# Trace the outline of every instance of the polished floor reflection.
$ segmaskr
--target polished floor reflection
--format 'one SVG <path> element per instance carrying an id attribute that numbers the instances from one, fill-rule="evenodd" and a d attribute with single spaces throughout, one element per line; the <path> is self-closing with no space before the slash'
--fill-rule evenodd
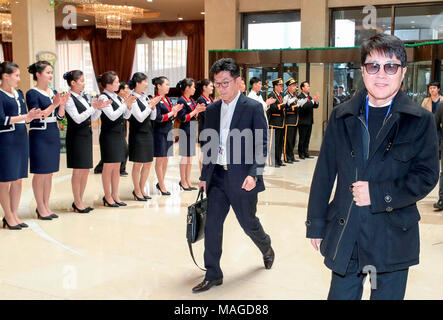
<path id="1" fill-rule="evenodd" d="M 120 180 L 121 199 L 129 204 L 123 208 L 104 208 L 101 200 L 103 193 L 100 175 L 90 174 L 85 198 L 87 204 L 96 207 L 90 214 L 82 215 L 72 212 L 71 170 L 66 169 L 65 155 L 61 155 L 61 171 L 54 175 L 51 207 L 61 218 L 50 221 L 36 220 L 31 177 L 25 181 L 20 209 L 20 215 L 30 228 L 19 231 L 0 230 L 0 299 L 326 299 L 329 287 L 330 273 L 323 264 L 321 255 L 314 251 L 305 236 L 306 209 L 311 178 L 317 158 L 302 161 L 278 169 L 266 168 L 265 180 L 267 190 L 259 195 L 258 215 L 266 231 L 271 237 L 277 258 L 271 270 L 264 270 L 261 254 L 242 230 L 231 211 L 224 226 L 223 256 L 221 262 L 224 273 L 224 284 L 199 295 L 191 294 L 191 288 L 203 279 L 204 274 L 193 263 L 188 251 L 185 235 L 187 206 L 195 200 L 197 192 L 181 192 L 178 185 L 179 180 L 178 157 L 171 158 L 167 176 L 167 188 L 173 194 L 168 197 L 159 195 L 155 189 L 155 173 L 152 168 L 147 188 L 153 199 L 145 203 L 133 201 L 131 177 L 125 177 Z M 421 214 L 421 264 L 410 269 L 406 299 L 443 299 L 443 213 L 433 211 L 432 204 L 437 200 L 438 188 L 418 204 Z M 203 265 L 203 241 L 194 245 L 197 261 Z M 199 178 L 199 169 L 196 158 L 192 173 L 194 184 Z M 369 283 L 365 284 L 364 298 L 369 297 Z M 99 158 L 98 146 L 94 146 L 94 160 Z M 128 173 L 133 165 L 128 162 Z"/>

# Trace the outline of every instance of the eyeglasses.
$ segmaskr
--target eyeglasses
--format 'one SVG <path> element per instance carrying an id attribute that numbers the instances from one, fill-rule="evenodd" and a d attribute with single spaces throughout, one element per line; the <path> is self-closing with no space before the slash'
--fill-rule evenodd
<path id="1" fill-rule="evenodd" d="M 401 67 L 401 64 L 389 63 L 383 65 L 383 68 L 386 74 L 391 75 L 393 75 L 397 73 L 399 67 Z M 378 73 L 380 69 L 381 65 L 382 64 L 374 63 L 366 63 L 362 65 L 364 65 L 367 73 L 372 75 Z"/>
<path id="2" fill-rule="evenodd" d="M 219 82 L 214 82 L 214 86 L 217 88 L 218 88 L 222 87 L 225 88 L 229 87 L 230 82 L 234 80 L 229 80 L 231 81 Z"/>

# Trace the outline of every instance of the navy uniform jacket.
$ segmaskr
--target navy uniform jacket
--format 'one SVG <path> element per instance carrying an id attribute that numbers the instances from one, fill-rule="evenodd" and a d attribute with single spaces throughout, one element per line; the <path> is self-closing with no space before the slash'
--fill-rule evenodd
<path id="1" fill-rule="evenodd" d="M 197 121 L 197 116 L 195 116 L 191 118 L 189 114 L 195 109 L 196 105 L 196 104 L 192 99 L 188 101 L 183 96 L 178 99 L 177 104 L 183 104 L 183 108 L 178 112 L 177 117 L 180 121 L 180 129 L 184 130 L 189 136 L 190 132 L 190 125 L 191 121 Z"/>
<path id="2" fill-rule="evenodd" d="M 416 203 L 432 191 L 439 179 L 439 169 L 436 130 L 433 114 L 417 105 L 400 90 L 394 99 L 391 112 L 380 131 L 375 141 L 370 141 L 365 122 L 366 90 L 361 90 L 350 100 L 333 109 L 324 138 L 311 185 L 306 225 L 307 229 L 307 238 L 321 238 L 320 252 L 325 258 L 325 265 L 339 274 L 345 274 L 355 243 L 357 243 L 360 268 L 369 265 L 375 266 L 377 272 L 390 272 L 404 269 L 419 263 L 419 229 L 418 222 L 420 218 Z M 368 181 L 371 205 L 362 207 L 355 206 L 350 186 L 357 181 Z M 337 184 L 333 200 L 329 203 L 330 196 L 337 176 Z M 372 146 L 369 150 L 369 142 Z"/>
<path id="3" fill-rule="evenodd" d="M 232 187 L 239 190 L 240 197 L 242 192 L 248 192 L 241 187 L 247 175 L 257 177 L 256 187 L 249 192 L 260 192 L 265 190 L 262 174 L 263 169 L 265 165 L 267 153 L 267 123 L 263 111 L 263 107 L 259 102 L 240 94 L 232 119 L 227 144 L 229 150 L 227 150 L 228 168 L 228 176 Z M 205 144 L 205 148 L 209 146 L 208 152 L 204 152 L 204 156 L 202 172 L 200 177 L 200 181 L 206 181 L 207 192 L 209 192 L 211 179 L 217 160 L 219 144 L 219 138 L 217 135 L 212 141 L 210 137 Z M 220 100 L 208 106 L 205 112 L 205 125 L 204 129 L 212 129 L 219 133 L 220 131 L 220 113 L 222 101 Z M 241 144 L 234 147 L 233 138 L 231 135 L 233 129 L 237 129 L 241 131 L 248 129 L 252 130 L 252 137 L 254 140 L 249 143 L 244 139 L 239 139 Z M 238 153 L 236 152 L 241 152 L 241 160 L 239 164 L 234 164 L 234 160 Z M 256 139 L 254 132 L 261 133 L 262 139 Z M 250 160 L 246 155 L 251 156 Z"/>
<path id="4" fill-rule="evenodd" d="M 170 118 L 168 118 L 167 114 L 172 111 L 173 104 L 166 96 L 166 99 L 162 99 L 156 106 L 156 110 L 157 114 L 154 124 L 154 132 L 159 133 L 167 135 L 169 132 L 173 127 L 172 122 L 173 124 L 174 117 Z"/>

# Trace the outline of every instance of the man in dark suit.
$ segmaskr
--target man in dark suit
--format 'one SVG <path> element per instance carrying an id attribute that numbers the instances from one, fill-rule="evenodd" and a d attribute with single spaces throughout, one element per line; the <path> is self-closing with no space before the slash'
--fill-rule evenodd
<path id="1" fill-rule="evenodd" d="M 313 98 L 309 95 L 310 91 L 310 85 L 308 81 L 302 82 L 300 87 L 302 91 L 298 97 L 299 101 L 299 125 L 298 123 L 299 136 L 298 153 L 300 159 L 313 158 L 313 157 L 309 155 L 309 144 L 312 130 L 313 120 L 313 109 L 318 108 L 319 104 L 319 98 L 318 94 Z"/>
<path id="2" fill-rule="evenodd" d="M 265 187 L 262 176 L 267 154 L 267 125 L 261 104 L 241 94 L 239 89 L 241 80 L 239 67 L 233 59 L 221 59 L 214 63 L 210 70 L 210 74 L 221 99 L 208 107 L 205 112 L 205 126 L 200 137 L 207 141 L 202 150 L 204 155 L 199 187 L 206 190 L 208 197 L 208 207 L 205 231 L 205 249 L 204 258 L 207 271 L 204 280 L 193 289 L 194 294 L 208 290 L 215 285 L 221 285 L 223 281 L 223 275 L 220 265 L 222 249 L 223 225 L 231 205 L 242 228 L 262 252 L 265 269 L 270 269 L 274 260 L 274 253 L 269 235 L 265 233 L 256 214 L 258 192 L 264 191 Z"/>

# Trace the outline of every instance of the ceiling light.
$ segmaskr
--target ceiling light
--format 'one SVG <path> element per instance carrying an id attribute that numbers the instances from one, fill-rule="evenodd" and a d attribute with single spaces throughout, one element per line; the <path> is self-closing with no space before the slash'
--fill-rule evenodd
<path id="1" fill-rule="evenodd" d="M 205 12 L 201 12 L 202 15 L 205 15 Z"/>
<path id="2" fill-rule="evenodd" d="M 411 23 L 415 23 L 415 21 L 411 21 Z"/>
<path id="3" fill-rule="evenodd" d="M 89 20 L 88 19 L 84 19 L 84 22 L 89 22 Z"/>

